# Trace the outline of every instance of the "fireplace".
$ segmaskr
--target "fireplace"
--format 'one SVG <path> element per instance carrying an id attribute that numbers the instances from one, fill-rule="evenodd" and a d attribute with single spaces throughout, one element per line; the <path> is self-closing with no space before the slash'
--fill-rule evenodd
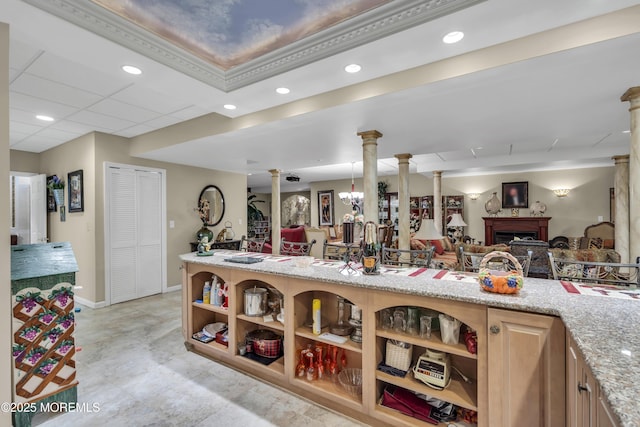
<path id="1" fill-rule="evenodd" d="M 501 243 L 507 244 L 516 237 L 521 239 L 526 238 L 532 238 L 536 240 L 548 241 L 548 223 L 551 217 L 484 217 L 485 227 L 485 245 L 491 245 Z"/>
<path id="2" fill-rule="evenodd" d="M 493 244 L 509 244 L 512 240 L 521 239 L 529 239 L 538 240 L 538 233 L 535 231 L 528 232 L 516 231 L 494 231 L 493 240 Z"/>

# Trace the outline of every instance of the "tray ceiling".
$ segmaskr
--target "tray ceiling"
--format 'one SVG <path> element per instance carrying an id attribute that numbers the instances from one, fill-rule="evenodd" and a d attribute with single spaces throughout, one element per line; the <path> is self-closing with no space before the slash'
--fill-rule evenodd
<path id="1" fill-rule="evenodd" d="M 378 0 L 269 0 L 192 0 L 188 2 L 167 0 L 25 0 L 26 2 L 164 64 L 223 91 L 231 91 L 330 56 L 463 9 L 486 0 L 428 0 L 400 1 Z"/>

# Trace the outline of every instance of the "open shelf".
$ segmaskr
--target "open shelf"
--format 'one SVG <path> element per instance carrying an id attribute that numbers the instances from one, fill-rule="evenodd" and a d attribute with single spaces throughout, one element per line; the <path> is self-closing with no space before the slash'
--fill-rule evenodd
<path id="1" fill-rule="evenodd" d="M 362 354 L 362 344 L 353 342 L 347 336 L 347 341 L 343 344 L 337 343 L 332 341 L 324 340 L 318 335 L 313 334 L 309 328 L 302 326 L 304 327 L 298 327 L 295 331 L 295 335 L 301 337 L 320 342 L 332 345 L 336 347 L 341 348 L 358 353 Z M 326 332 L 323 328 L 322 332 Z"/>
<path id="2" fill-rule="evenodd" d="M 398 386 L 419 393 L 428 395 L 465 408 L 477 411 L 477 398 L 476 385 L 463 382 L 452 376 L 448 387 L 443 390 L 437 390 L 428 386 L 414 378 L 412 372 L 408 372 L 404 378 L 393 376 L 380 371 L 376 371 L 376 378 L 386 383 Z"/>
<path id="3" fill-rule="evenodd" d="M 295 385 L 301 388 L 307 388 L 312 391 L 319 394 L 331 396 L 332 399 L 340 400 L 341 402 L 358 410 L 362 410 L 362 404 L 361 397 L 355 397 L 346 392 L 338 382 L 334 382 L 330 380 L 325 380 L 307 381 L 306 379 L 296 378 L 294 380 Z"/>
<path id="4" fill-rule="evenodd" d="M 265 365 L 261 363 L 240 355 L 236 355 L 236 359 L 242 362 L 239 363 L 246 363 L 265 370 L 267 372 L 271 372 L 280 375 L 284 375 L 284 358 L 283 356 L 279 358 L 270 364 L 269 365 Z"/>
<path id="5" fill-rule="evenodd" d="M 224 308 L 210 304 L 201 303 L 193 301 L 192 304 L 195 307 L 203 309 L 217 313 L 227 315 L 229 314 L 229 310 L 226 308 Z"/>
<path id="6" fill-rule="evenodd" d="M 249 316 L 242 314 L 238 314 L 236 317 L 237 319 L 256 324 L 263 327 L 272 329 L 280 331 L 284 331 L 284 325 L 280 322 L 276 320 L 269 322 L 265 322 L 262 316 Z"/>
<path id="7" fill-rule="evenodd" d="M 394 421 L 399 420 L 405 425 L 416 426 L 433 426 L 433 424 L 405 415 L 400 412 L 384 406 L 380 404 L 376 404 L 375 410 L 379 415 L 383 415 L 385 417 L 392 417 Z M 438 423 L 435 427 L 447 427 L 450 423 Z M 463 425 L 471 427 L 473 425 L 465 424 Z"/>
<path id="8" fill-rule="evenodd" d="M 189 341 L 191 343 L 197 348 L 204 349 L 213 349 L 217 351 L 221 351 L 227 353 L 229 352 L 228 347 L 221 344 L 215 341 L 215 340 L 208 343 L 204 343 L 200 341 L 190 338 Z"/>
<path id="9" fill-rule="evenodd" d="M 477 359 L 477 354 L 473 354 L 468 351 L 465 344 L 460 343 L 453 345 L 443 343 L 441 337 L 440 331 L 433 331 L 432 334 L 431 339 L 424 339 L 417 336 L 402 333 L 392 330 L 376 329 L 376 335 L 380 337 L 397 340 L 405 342 L 422 347 L 430 348 L 436 350 L 444 351 L 444 352 L 472 359 Z"/>

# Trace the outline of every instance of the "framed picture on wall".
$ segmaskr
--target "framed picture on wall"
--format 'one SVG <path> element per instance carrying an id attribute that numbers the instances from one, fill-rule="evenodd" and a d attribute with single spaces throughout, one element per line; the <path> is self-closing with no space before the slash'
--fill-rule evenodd
<path id="1" fill-rule="evenodd" d="M 68 211 L 69 213 L 78 212 L 84 212 L 83 177 L 83 170 L 78 170 L 73 172 L 68 173 Z"/>
<path id="2" fill-rule="evenodd" d="M 53 191 L 51 188 L 47 187 L 47 212 L 56 212 L 57 210 L 57 206 L 54 195 L 53 196 Z M 45 179 L 48 184 L 53 178 L 53 176 L 49 176 Z"/>
<path id="3" fill-rule="evenodd" d="M 327 191 L 318 191 L 318 201 L 319 223 L 320 226 L 326 225 L 327 226 L 333 226 L 335 221 L 334 220 L 334 216 L 335 214 L 333 202 L 334 202 L 334 190 L 329 190 Z"/>
<path id="4" fill-rule="evenodd" d="M 528 208 L 528 182 L 511 182 L 507 183 L 502 183 L 502 209 Z"/>

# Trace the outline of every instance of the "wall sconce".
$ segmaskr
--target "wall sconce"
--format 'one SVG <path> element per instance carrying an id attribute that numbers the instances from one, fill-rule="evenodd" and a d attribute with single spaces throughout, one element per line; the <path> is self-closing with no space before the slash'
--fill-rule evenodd
<path id="1" fill-rule="evenodd" d="M 470 199 L 475 201 L 476 200 L 480 197 L 480 194 L 476 193 L 471 193 L 469 194 L 468 195 L 468 196 Z"/>
<path id="2" fill-rule="evenodd" d="M 569 194 L 570 190 L 571 189 L 555 189 L 553 191 L 556 196 L 560 198 L 561 197 L 565 197 Z"/>

